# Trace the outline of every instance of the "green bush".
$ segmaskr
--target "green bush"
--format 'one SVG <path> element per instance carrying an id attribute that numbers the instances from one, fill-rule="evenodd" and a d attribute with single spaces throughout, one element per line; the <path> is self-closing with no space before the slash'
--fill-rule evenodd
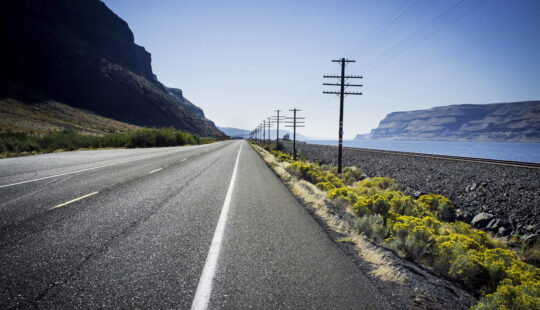
<path id="1" fill-rule="evenodd" d="M 384 218 L 379 214 L 375 214 L 373 215 L 369 215 L 360 217 L 355 220 L 355 227 L 359 233 L 365 234 L 369 239 L 378 243 L 384 241 L 386 234 L 386 228 L 384 224 Z"/>
<path id="2" fill-rule="evenodd" d="M 391 186 L 395 184 L 395 180 L 388 177 L 372 177 L 374 178 L 365 179 L 360 182 L 359 186 L 362 187 L 372 188 L 387 189 L 391 187 Z"/>
<path id="3" fill-rule="evenodd" d="M 356 182 L 361 180 L 363 177 L 363 171 L 355 167 L 345 167 L 342 172 L 342 173 L 337 176 L 342 180 L 342 181 L 345 185 L 349 185 L 349 186 Z"/>
<path id="4" fill-rule="evenodd" d="M 42 136 L 31 135 L 24 133 L 18 133 L 8 132 L 0 133 L 0 153 L 5 154 L 18 154 L 26 152 L 51 152 L 55 150 L 72 150 L 82 148 L 121 147 L 148 147 L 173 146 L 191 144 L 198 144 L 201 140 L 196 136 L 170 128 L 162 129 L 153 129 L 145 128 L 126 133 L 112 133 L 101 136 L 89 135 L 83 135 L 70 128 L 67 128 L 61 131 L 51 132 Z M 215 139 L 211 139 L 205 138 L 204 142 L 215 141 Z"/>
<path id="5" fill-rule="evenodd" d="M 27 152 L 40 151 L 41 148 L 37 141 L 36 137 L 23 133 L 9 132 L 0 133 L 0 153 L 20 153 Z"/>

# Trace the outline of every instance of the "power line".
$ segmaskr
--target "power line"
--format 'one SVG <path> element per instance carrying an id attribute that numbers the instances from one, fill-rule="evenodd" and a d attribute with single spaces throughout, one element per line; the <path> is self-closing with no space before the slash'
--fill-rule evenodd
<path id="1" fill-rule="evenodd" d="M 406 25 L 407 25 L 413 20 L 417 19 L 422 15 L 436 3 L 436 1 L 430 1 L 419 4 L 421 5 L 417 7 L 411 13 L 406 15 L 395 23 L 390 27 L 387 32 L 380 35 L 380 39 L 375 41 L 375 43 L 370 46 L 365 47 L 370 49 L 370 51 L 374 51 L 380 47 L 382 48 L 385 43 L 389 42 L 400 33 L 407 29 Z M 364 52 L 364 60 L 369 53 L 365 53 Z M 362 63 L 365 64 L 365 61 Z"/>
<path id="2" fill-rule="evenodd" d="M 448 55 L 453 54 L 457 51 L 460 50 L 460 51 L 471 47 L 487 39 L 493 35 L 509 28 L 516 26 L 533 18 L 540 12 L 540 7 L 528 12 L 531 14 L 526 14 L 515 18 L 508 23 L 504 23 L 497 26 L 489 30 L 478 35 L 474 38 L 468 41 L 449 50 L 442 55 L 436 55 L 427 59 L 427 60 L 420 63 L 413 67 L 412 70 L 408 70 L 405 74 L 398 76 L 400 77 L 407 76 L 419 71 L 423 68 L 431 64 L 436 61 L 440 61 L 448 58 Z"/>
<path id="3" fill-rule="evenodd" d="M 377 40 L 388 28 L 393 26 L 397 21 L 421 0 L 417 0 L 411 3 L 407 1 L 404 6 L 400 7 L 396 12 L 398 14 L 393 15 L 389 22 L 388 22 L 381 27 L 377 27 L 378 30 L 373 33 L 363 44 L 352 53 L 355 55 L 361 51 L 363 52 L 373 45 Z"/>
<path id="4" fill-rule="evenodd" d="M 407 37 L 396 44 L 381 55 L 378 61 L 374 61 L 375 64 L 368 68 L 366 72 L 370 72 L 385 64 L 389 61 L 397 57 L 431 37 L 480 7 L 489 1 L 485 0 L 466 7 L 462 9 L 460 7 L 464 2 L 466 0 L 462 0 L 455 5 L 446 10 L 426 25 L 418 29 Z M 411 42 L 410 46 L 405 44 Z M 397 51 L 393 55 L 393 51 Z M 427 29 L 429 31 L 423 31 Z"/>

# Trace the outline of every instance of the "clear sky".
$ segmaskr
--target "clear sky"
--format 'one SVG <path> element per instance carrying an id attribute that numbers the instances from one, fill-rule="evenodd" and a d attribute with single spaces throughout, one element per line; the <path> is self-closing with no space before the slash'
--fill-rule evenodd
<path id="1" fill-rule="evenodd" d="M 540 0 L 397 0 L 349 1 L 334 0 L 320 1 L 312 0 L 298 1 L 288 0 L 256 1 L 105 0 L 106 5 L 129 24 L 137 44 L 144 46 L 152 55 L 153 71 L 164 85 L 183 89 L 185 97 L 202 108 L 207 116 L 220 126 L 253 129 L 276 109 L 300 108 L 308 123 L 300 132 L 308 136 L 337 139 L 339 110 L 339 97 L 322 94 L 324 82 L 335 82 L 321 78 L 325 74 L 339 74 L 339 65 L 329 61 L 343 57 L 358 60 L 345 68 L 348 74 L 363 75 L 363 96 L 348 96 L 345 101 L 344 139 L 352 139 L 356 134 L 369 132 L 390 112 L 420 109 L 453 104 L 540 100 Z"/>

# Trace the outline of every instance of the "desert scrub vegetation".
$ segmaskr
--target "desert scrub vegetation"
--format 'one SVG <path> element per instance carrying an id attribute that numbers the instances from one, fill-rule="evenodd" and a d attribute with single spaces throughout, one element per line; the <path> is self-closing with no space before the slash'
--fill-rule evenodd
<path id="1" fill-rule="evenodd" d="M 96 148 L 119 147 L 137 148 L 138 147 L 151 147 L 193 145 L 214 142 L 214 138 L 203 138 L 171 128 L 159 129 L 144 128 L 122 133 L 112 133 L 101 135 L 83 135 L 72 129 L 67 128 L 61 131 L 52 132 L 42 135 L 34 135 L 26 133 L 16 132 L 0 132 L 0 154 L 4 157 L 19 155 L 43 153 L 59 150 L 72 150 L 84 148 L 94 149 Z"/>
<path id="2" fill-rule="evenodd" d="M 352 167 L 343 170 L 343 174 L 337 175 L 335 167 L 302 161 L 293 161 L 286 153 L 266 148 L 279 162 L 287 162 L 286 169 L 290 174 L 303 181 L 313 185 L 341 208 L 345 208 L 352 217 L 352 227 L 374 243 L 392 249 L 401 256 L 418 263 L 430 270 L 460 282 L 481 297 L 474 309 L 540 309 L 540 269 L 524 262 L 519 258 L 523 253 L 490 236 L 486 232 L 475 229 L 466 223 L 455 220 L 455 207 L 448 198 L 435 194 L 422 195 L 416 199 L 400 190 L 394 179 L 387 177 L 379 177 L 367 178 L 359 169 Z"/>

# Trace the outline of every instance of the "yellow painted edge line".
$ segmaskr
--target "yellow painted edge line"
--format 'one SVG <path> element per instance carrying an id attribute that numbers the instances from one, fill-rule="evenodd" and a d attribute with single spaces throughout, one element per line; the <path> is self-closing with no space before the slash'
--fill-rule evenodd
<path id="1" fill-rule="evenodd" d="M 159 171 L 163 170 L 163 168 L 160 168 L 153 170 L 148 173 L 151 174 L 152 174 Z"/>
<path id="2" fill-rule="evenodd" d="M 50 208 L 49 210 L 51 210 L 65 206 L 72 203 L 89 197 L 99 193 L 100 192 L 96 192 L 98 191 L 91 193 L 80 197 L 66 202 L 55 206 Z"/>

